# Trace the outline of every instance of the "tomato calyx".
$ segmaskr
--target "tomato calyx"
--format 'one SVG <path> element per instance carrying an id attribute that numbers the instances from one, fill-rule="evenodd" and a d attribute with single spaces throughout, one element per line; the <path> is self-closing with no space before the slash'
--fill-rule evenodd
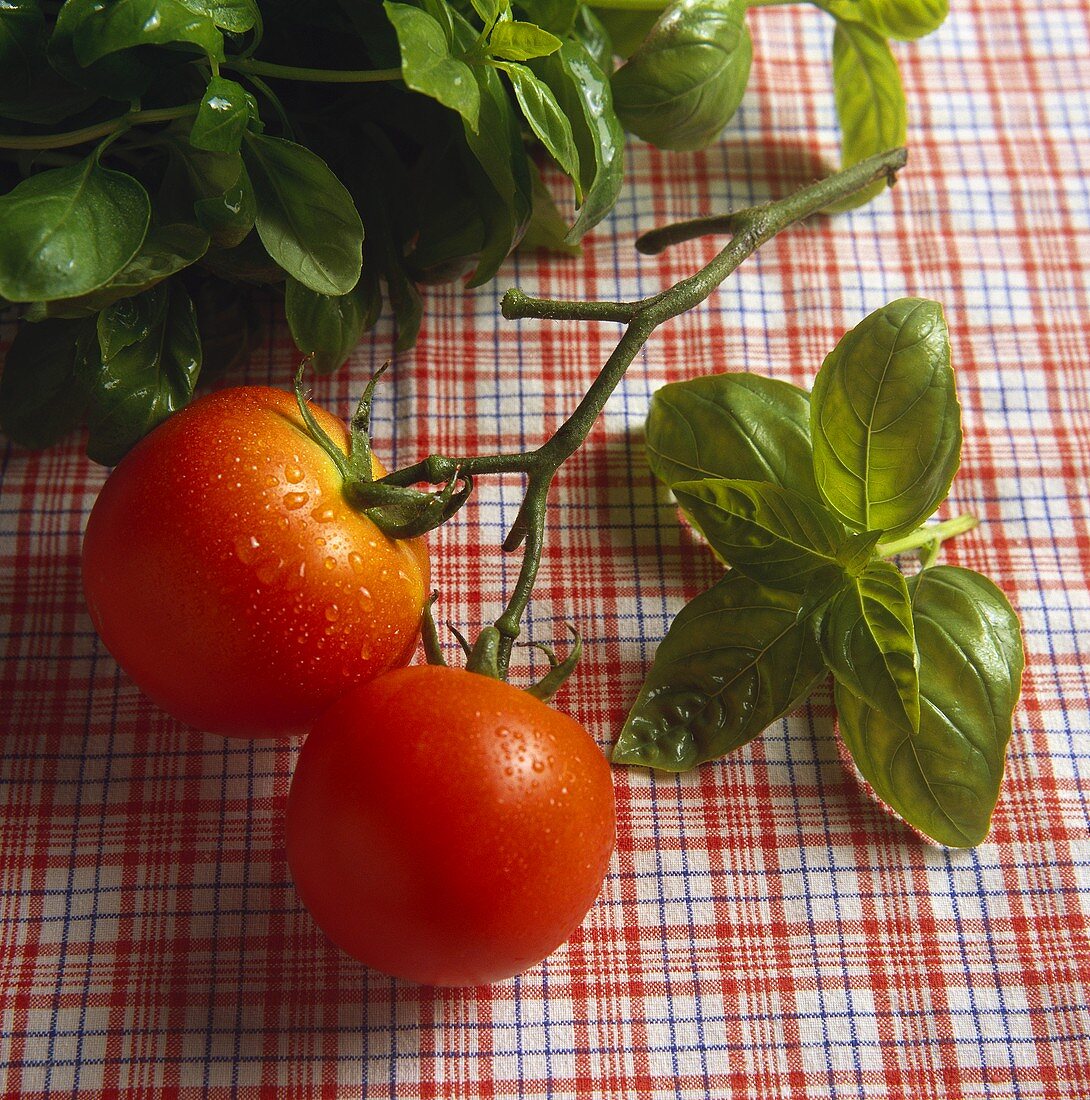
<path id="1" fill-rule="evenodd" d="M 343 495 L 350 506 L 365 515 L 386 534 L 394 538 L 405 539 L 420 536 L 440 526 L 452 517 L 467 500 L 473 489 L 472 476 L 455 466 L 443 470 L 435 480 L 445 482 L 437 491 L 429 492 L 374 479 L 370 438 L 371 406 L 376 385 L 389 364 L 385 364 L 372 375 L 349 423 L 349 449 L 347 455 L 317 422 L 310 409 L 303 383 L 305 372 L 313 356 L 307 356 L 301 363 L 294 380 L 294 392 L 301 416 L 310 435 L 324 450 L 341 474 Z"/>
<path id="2" fill-rule="evenodd" d="M 473 645 L 451 622 L 447 626 L 454 634 L 466 658 L 465 670 L 506 681 L 502 650 L 503 633 L 495 626 L 483 627 Z M 567 628 L 572 636 L 572 645 L 567 655 L 562 660 L 549 645 L 537 642 L 523 643 L 528 648 L 534 648 L 544 653 L 549 661 L 550 670 L 524 690 L 541 701 L 548 701 L 570 677 L 582 655 L 583 645 L 581 636 L 573 624 L 567 623 Z M 429 664 L 446 667 L 447 663 L 443 655 L 432 608 L 439 595 L 434 591 L 426 603 L 422 614 L 421 633 L 426 659 Z"/>

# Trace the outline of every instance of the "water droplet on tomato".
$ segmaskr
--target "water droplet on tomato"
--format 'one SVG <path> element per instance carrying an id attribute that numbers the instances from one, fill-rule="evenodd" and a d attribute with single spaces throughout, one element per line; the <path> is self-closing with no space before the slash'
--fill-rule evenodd
<path id="1" fill-rule="evenodd" d="M 308 494 L 304 492 L 290 492 L 284 495 L 283 502 L 286 508 L 294 511 L 304 506 L 307 502 L 309 498 Z"/>
<path id="2" fill-rule="evenodd" d="M 332 571 L 336 566 L 336 562 L 335 558 L 331 556 L 327 556 L 324 560 L 324 565 L 326 569 Z"/>
<path id="3" fill-rule="evenodd" d="M 371 656 L 371 649 L 370 644 L 365 642 L 361 646 L 359 652 L 360 658 L 367 661 Z"/>
<path id="4" fill-rule="evenodd" d="M 253 562 L 260 544 L 259 540 L 253 536 L 239 536 L 235 541 L 235 546 L 236 554 L 240 561 L 246 564 Z"/>
<path id="5" fill-rule="evenodd" d="M 335 517 L 335 510 L 331 507 L 328 506 L 320 508 L 315 508 L 310 515 L 318 522 L 323 523 L 332 521 Z"/>
<path id="6" fill-rule="evenodd" d="M 544 762 L 539 759 L 535 759 L 532 764 L 532 770 L 537 773 L 541 773 L 545 770 L 545 766 Z"/>
<path id="7" fill-rule="evenodd" d="M 268 488 L 275 488 L 279 483 L 277 478 L 273 475 L 269 474 L 264 479 L 264 485 Z"/>
<path id="8" fill-rule="evenodd" d="M 298 484 L 302 482 L 304 478 L 303 470 L 298 466 L 290 463 L 285 469 L 285 477 L 288 482 L 292 484 Z"/>
<path id="9" fill-rule="evenodd" d="M 325 617 L 330 622 L 334 622 L 338 619 L 340 614 L 338 606 L 335 604 L 331 604 L 325 608 Z"/>
<path id="10" fill-rule="evenodd" d="M 368 588 L 362 587 L 358 590 L 357 599 L 360 606 L 365 610 L 369 609 L 372 603 L 372 596 Z"/>
<path id="11" fill-rule="evenodd" d="M 362 555 L 355 551 L 351 551 L 348 556 L 348 560 L 353 572 L 358 574 L 364 572 L 365 564 Z"/>
<path id="12" fill-rule="evenodd" d="M 255 571 L 259 581 L 264 584 L 269 584 L 273 583 L 279 574 L 284 564 L 283 559 L 276 556 L 267 558 L 258 563 Z"/>

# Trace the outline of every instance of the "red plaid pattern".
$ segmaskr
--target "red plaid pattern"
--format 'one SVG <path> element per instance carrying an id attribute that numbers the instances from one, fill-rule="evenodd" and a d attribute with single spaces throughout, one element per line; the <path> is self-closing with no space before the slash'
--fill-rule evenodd
<path id="1" fill-rule="evenodd" d="M 475 1097 L 577 1098 L 1090 1097 L 1090 715 L 1087 665 L 1090 634 L 1090 300 L 1090 14 L 1083 0 L 1020 0 L 1013 6 L 960 1 L 939 33 L 898 51 L 911 110 L 910 165 L 893 193 L 849 216 L 815 221 L 775 239 L 708 303 L 658 332 L 559 481 L 528 636 L 562 642 L 567 620 L 584 631 L 588 655 L 557 703 L 609 744 L 675 611 L 718 574 L 651 479 L 641 455 L 641 425 L 653 389 L 701 371 L 744 368 L 807 384 L 838 336 L 870 310 L 905 293 L 938 298 L 948 308 L 967 438 L 949 509 L 976 511 L 982 525 L 947 548 L 945 558 L 993 575 L 1023 616 L 1029 663 L 992 836 L 973 852 L 929 847 L 878 806 L 836 743 L 829 691 L 733 756 L 676 779 L 618 769 L 619 846 L 600 901 L 570 943 L 524 977 L 486 989 L 438 992 L 395 983 L 337 952 L 298 905 L 283 856 L 282 819 L 296 745 L 238 744 L 179 727 L 143 699 L 95 638 L 79 593 L 80 532 L 104 473 L 83 459 L 78 440 L 39 456 L 0 442 L 0 1095 L 7 1097 Z M 610 349 L 614 327 L 501 321 L 498 296 L 512 283 L 546 296 L 629 297 L 658 290 L 712 255 L 713 241 L 690 242 L 651 260 L 634 253 L 636 232 L 666 221 L 752 203 L 823 173 L 836 145 L 828 65 L 829 21 L 815 9 L 754 11 L 755 75 L 739 115 L 712 150 L 687 156 L 632 147 L 622 203 L 574 261 L 532 255 L 513 258 L 490 288 L 430 290 L 419 346 L 396 360 L 377 401 L 379 451 L 400 464 L 431 450 L 481 451 L 538 442 L 573 405 Z M 497 548 L 521 498 L 517 479 L 483 482 L 465 513 L 432 538 L 442 615 L 471 628 L 495 615 L 518 567 Z M 317 384 L 317 398 L 345 412 L 392 344 L 384 324 L 341 374 Z M 296 355 L 274 316 L 246 380 L 287 384 Z"/>

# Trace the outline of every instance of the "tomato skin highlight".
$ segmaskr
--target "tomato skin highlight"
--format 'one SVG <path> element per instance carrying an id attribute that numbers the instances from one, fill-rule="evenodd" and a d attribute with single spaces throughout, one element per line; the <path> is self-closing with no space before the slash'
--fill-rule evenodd
<path id="1" fill-rule="evenodd" d="M 209 393 L 164 422 L 124 457 L 105 483 L 88 519 L 82 554 L 83 587 L 92 620 L 107 649 L 146 695 L 179 720 L 207 731 L 244 738 L 300 734 L 324 707 L 351 685 L 405 663 L 412 656 L 428 586 L 428 553 L 423 539 L 393 540 L 345 502 L 336 464 L 308 434 L 292 394 L 257 385 Z M 317 406 L 310 406 L 321 427 L 346 450 L 345 425 Z"/>
<path id="2" fill-rule="evenodd" d="M 351 689 L 319 718 L 300 753 L 287 804 L 287 854 L 298 894 L 319 925 L 338 946 L 376 970 L 426 985 L 479 985 L 508 978 L 537 964 L 571 936 L 597 898 L 615 842 L 615 816 L 611 770 L 600 748 L 577 722 L 507 683 L 455 668 L 413 665 Z"/>

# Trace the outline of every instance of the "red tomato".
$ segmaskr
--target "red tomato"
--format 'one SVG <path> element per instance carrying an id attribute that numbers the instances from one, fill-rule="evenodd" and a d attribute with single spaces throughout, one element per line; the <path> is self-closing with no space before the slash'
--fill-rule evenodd
<path id="1" fill-rule="evenodd" d="M 571 935 L 596 899 L 613 849 L 615 826 L 611 772 L 601 751 L 580 724 L 509 684 L 460 669 L 418 666 L 397 670 L 352 689 L 321 716 L 303 746 L 293 778 L 287 809 L 287 853 L 298 894 L 332 941 L 368 965 L 398 977 L 433 985 L 476 985 L 510 977 L 538 963 Z"/>
<path id="2" fill-rule="evenodd" d="M 83 546 L 83 584 L 92 619 L 106 647 L 145 694 L 178 719 L 206 730 L 236 736 L 272 736 L 302 732 L 318 713 L 350 685 L 405 663 L 413 652 L 428 582 L 428 556 L 423 540 L 393 540 L 345 502 L 336 465 L 307 432 L 292 396 L 271 387 L 244 387 L 212 393 L 173 416 L 140 442 L 108 477 L 89 518 Z M 347 448 L 346 427 L 322 409 L 311 407 L 321 427 Z"/>

